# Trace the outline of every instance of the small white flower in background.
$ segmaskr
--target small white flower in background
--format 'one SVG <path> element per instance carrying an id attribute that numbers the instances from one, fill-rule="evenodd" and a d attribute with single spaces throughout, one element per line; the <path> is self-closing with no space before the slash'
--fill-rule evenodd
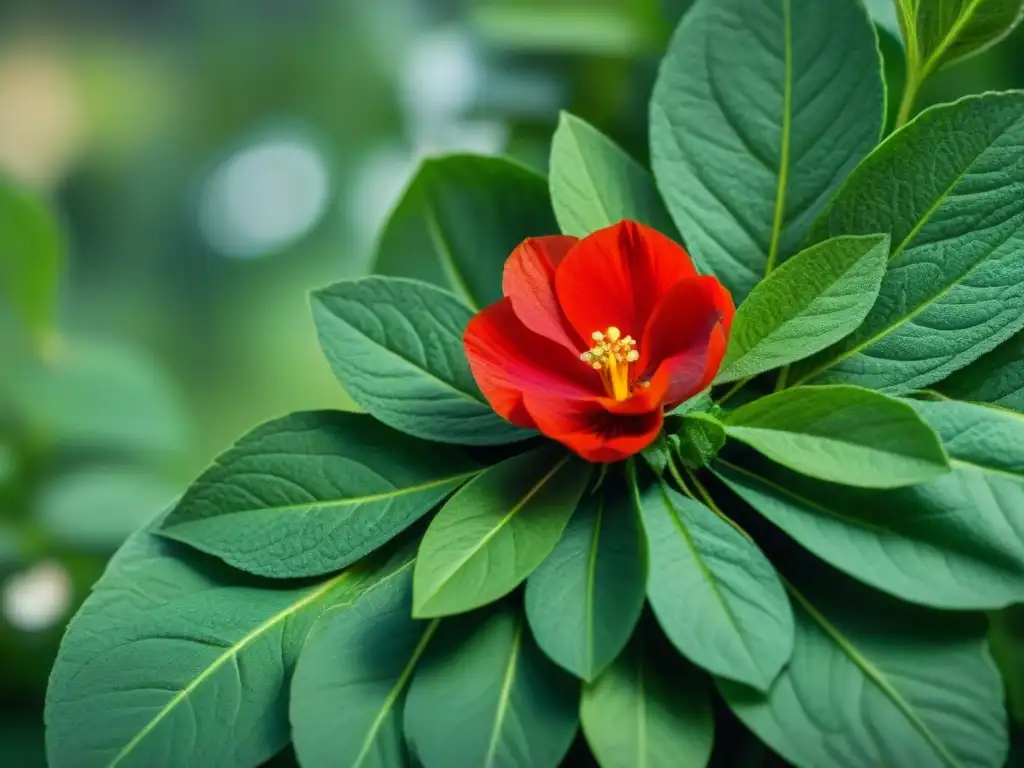
<path id="1" fill-rule="evenodd" d="M 68 573 L 58 561 L 46 560 L 11 576 L 2 585 L 2 615 L 6 623 L 17 629 L 25 631 L 39 631 L 49 628 L 66 616 L 71 604 L 72 583 Z"/>

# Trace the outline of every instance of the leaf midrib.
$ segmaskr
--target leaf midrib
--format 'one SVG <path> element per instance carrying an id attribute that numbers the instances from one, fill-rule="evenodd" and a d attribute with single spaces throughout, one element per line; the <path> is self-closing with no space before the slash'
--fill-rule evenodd
<path id="1" fill-rule="evenodd" d="M 604 495 L 597 502 L 596 517 L 589 555 L 587 573 L 585 600 L 586 627 L 587 631 L 585 642 L 585 669 L 589 676 L 593 674 L 595 665 L 594 652 L 595 619 L 594 606 L 594 597 L 596 578 L 596 572 L 600 540 L 600 535 L 604 514 Z"/>
<path id="2" fill-rule="evenodd" d="M 781 0 L 783 15 L 784 55 L 783 109 L 781 131 L 780 164 L 778 177 L 771 235 L 765 271 L 766 276 L 774 269 L 777 259 L 784 219 L 790 156 L 792 112 L 793 64 L 791 9 L 791 0 Z"/>
<path id="3" fill-rule="evenodd" d="M 466 281 L 457 266 L 452 248 L 442 227 L 428 186 L 424 199 L 424 214 L 429 234 L 444 273 L 458 293 L 468 306 L 475 311 L 479 309 L 479 305 L 473 296 Z"/>
<path id="4" fill-rule="evenodd" d="M 307 594 L 252 630 L 226 649 L 209 665 L 169 700 L 160 710 L 120 751 L 107 766 L 113 768 L 126 757 L 158 726 L 160 722 L 226 662 L 238 655 L 245 647 L 275 626 L 322 597 L 349 578 L 352 571 L 344 571 Z"/>
<path id="5" fill-rule="evenodd" d="M 885 694 L 932 748 L 943 763 L 949 768 L 962 768 L 962 764 L 951 755 L 944 745 L 919 716 L 913 707 L 889 681 L 886 675 L 858 650 L 856 646 L 815 607 L 802 593 L 786 581 L 790 594 L 794 596 L 807 613 L 865 675 Z"/>
<path id="6" fill-rule="evenodd" d="M 484 768 L 491 768 L 494 764 L 501 733 L 501 728 L 507 713 L 516 672 L 518 658 L 521 650 L 523 629 L 524 622 L 521 617 L 517 619 L 516 628 L 497 705 L 493 727 L 484 762 Z"/>

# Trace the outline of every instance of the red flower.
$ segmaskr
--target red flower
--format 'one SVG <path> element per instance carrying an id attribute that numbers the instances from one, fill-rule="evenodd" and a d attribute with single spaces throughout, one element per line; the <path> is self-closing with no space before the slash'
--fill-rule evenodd
<path id="1" fill-rule="evenodd" d="M 664 408 L 685 401 L 709 386 L 721 364 L 734 309 L 730 295 L 715 277 L 699 276 L 684 248 L 653 229 L 627 220 L 584 237 L 552 236 L 527 239 L 512 252 L 504 267 L 503 299 L 483 309 L 469 323 L 463 340 L 474 377 L 495 411 L 517 426 L 537 429 L 590 461 L 609 462 L 623 459 L 647 447 L 661 430 Z"/>

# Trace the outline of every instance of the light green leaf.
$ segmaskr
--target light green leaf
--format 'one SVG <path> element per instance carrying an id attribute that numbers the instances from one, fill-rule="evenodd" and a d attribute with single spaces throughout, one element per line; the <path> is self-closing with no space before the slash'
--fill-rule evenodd
<path id="1" fill-rule="evenodd" d="M 875 30 L 859 0 L 698 0 L 680 23 L 661 67 L 651 100 L 651 152 L 654 175 L 672 216 L 696 260 L 724 282 L 737 300 L 742 300 L 765 275 L 799 249 L 811 224 L 841 181 L 877 143 L 883 124 L 884 92 Z"/>
<path id="2" fill-rule="evenodd" d="M 174 502 L 181 492 L 175 485 L 150 470 L 121 466 L 92 466 L 52 478 L 42 488 L 38 499 L 37 520 L 53 541 L 82 550 L 110 553 L 122 544 L 127 538 Z"/>
<path id="3" fill-rule="evenodd" d="M 793 640 L 793 618 L 786 594 L 771 564 L 754 543 L 699 502 L 686 497 L 662 484 L 651 487 L 637 502 L 641 510 L 650 560 L 647 587 L 648 599 L 665 634 L 682 654 L 706 670 L 765 691 L 789 657 Z"/>
<path id="4" fill-rule="evenodd" d="M 529 437 L 532 433 L 513 426 L 494 412 L 479 390 L 469 367 L 462 339 L 472 312 L 447 292 L 419 282 L 391 278 L 372 277 L 338 283 L 313 293 L 313 313 L 322 349 L 336 376 L 357 405 L 380 421 L 410 435 L 434 441 L 475 445 L 506 443 Z"/>
<path id="5" fill-rule="evenodd" d="M 750 377 L 807 357 L 837 342 L 857 328 L 874 305 L 887 264 L 890 238 L 886 235 L 855 237 L 838 237 L 813 246 L 793 257 L 757 285 L 737 310 L 730 333 L 728 349 L 715 383 L 723 383 Z"/>
<path id="6" fill-rule="evenodd" d="M 425 160 L 385 225 L 378 248 L 374 271 L 386 275 L 418 279 L 451 290 L 472 308 L 481 308 L 501 298 L 501 279 L 504 262 L 515 247 L 527 237 L 556 234 L 558 230 L 544 177 L 525 167 L 505 158 L 464 155 L 449 155 Z"/>
<path id="7" fill-rule="evenodd" d="M 543 768 L 556 768 L 568 750 L 578 727 L 579 684 L 547 659 L 532 640 L 524 618 L 507 606 L 444 622 L 417 669 L 407 696 L 404 720 L 405 733 L 410 746 L 425 768 L 449 768 L 453 766 Z"/>
<path id="8" fill-rule="evenodd" d="M 884 30 L 896 40 L 902 42 L 900 23 L 897 14 L 896 4 L 900 0 L 866 0 L 865 4 L 870 16 L 877 26 Z"/>
<path id="9" fill-rule="evenodd" d="M 108 569 L 67 629 L 51 676 L 46 705 L 48 763 L 54 768 L 105 766 L 175 767 L 212 766 L 248 768 L 269 759 L 289 742 L 287 684 L 309 627 L 326 607 L 346 602 L 395 569 L 408 564 L 411 552 L 389 559 L 378 570 L 345 572 L 313 584 L 274 589 L 173 543 L 144 532 L 134 535 L 111 561 Z"/>
<path id="10" fill-rule="evenodd" d="M 64 244 L 54 216 L 42 201 L 10 182 L 0 178 L 0 291 L 5 294 L 25 327 L 44 345 L 50 342 L 56 330 L 58 289 L 64 257 Z"/>
<path id="11" fill-rule="evenodd" d="M 813 480 L 762 460 L 745 469 L 720 460 L 714 467 L 719 477 L 742 499 L 811 552 L 854 578 L 907 601 L 940 608 L 964 610 L 1001 607 L 1024 599 L 1024 514 L 1024 493 L 994 493 L 983 480 L 963 468 L 925 484 L 888 491 L 856 489 Z"/>
<path id="12" fill-rule="evenodd" d="M 474 3 L 466 8 L 472 26 L 488 43 L 497 47 L 536 54 L 634 57 L 655 50 L 663 43 L 658 34 L 660 25 L 651 23 L 634 4 L 570 4 L 543 2 L 497 2 Z"/>
<path id="13" fill-rule="evenodd" d="M 584 686 L 580 709 L 581 724 L 588 744 L 602 768 L 700 768 L 708 764 L 714 741 L 714 718 L 706 681 L 671 648 L 662 649 L 649 630 L 640 629 L 624 651 L 595 681 Z"/>
<path id="14" fill-rule="evenodd" d="M 924 387 L 940 380 L 1002 343 L 1024 326 L 1024 199 L 1016 191 L 1024 179 L 1024 92 L 986 94 L 931 108 L 888 138 L 845 182 L 825 215 L 816 223 L 813 235 L 816 240 L 842 234 L 891 233 L 893 249 L 877 302 L 860 329 L 837 344 L 793 368 L 793 382 L 849 383 L 896 394 Z"/>
<path id="15" fill-rule="evenodd" d="M 1015 336 L 961 370 L 954 373 L 937 387 L 943 394 L 956 399 L 981 402 L 999 406 L 1024 413 L 1024 332 L 1018 332 Z"/>
<path id="16" fill-rule="evenodd" d="M 563 233 L 581 237 L 625 219 L 640 221 L 678 240 L 678 235 L 649 172 L 612 141 L 586 122 L 566 112 L 562 112 L 552 142 L 549 185 L 555 214 Z"/>
<path id="17" fill-rule="evenodd" d="M 18 359 L 0 378 L 0 398 L 6 397 L 22 429 L 36 439 L 70 451 L 88 451 L 92 453 L 165 458 L 184 454 L 189 443 L 188 419 L 179 395 L 154 360 L 141 350 L 82 338 L 63 338 L 59 351 L 50 359 Z"/>
<path id="18" fill-rule="evenodd" d="M 277 578 L 313 576 L 339 570 L 370 553 L 407 528 L 480 470 L 458 449 L 442 449 L 393 431 L 364 414 L 321 411 L 297 413 L 266 423 L 247 434 L 195 481 L 161 525 L 161 534 L 221 558 L 230 565 L 255 574 Z"/>
<path id="19" fill-rule="evenodd" d="M 623 488 L 616 485 L 584 497 L 555 548 L 528 579 L 525 597 L 526 615 L 537 643 L 551 659 L 573 674 L 586 680 L 593 680 L 622 650 L 636 625 L 645 601 L 646 547 L 638 516 Z"/>
<path id="20" fill-rule="evenodd" d="M 726 443 L 726 432 L 720 420 L 709 413 L 694 412 L 682 416 L 680 428 L 674 436 L 679 457 L 686 466 L 695 469 L 707 467 Z"/>
<path id="21" fill-rule="evenodd" d="M 590 476 L 590 465 L 572 457 L 559 448 L 545 447 L 513 457 L 484 471 L 451 498 L 431 522 L 420 545 L 414 579 L 414 615 L 418 617 L 442 616 L 471 610 L 487 604 L 512 591 L 552 552 L 584 491 Z"/>
<path id="22" fill-rule="evenodd" d="M 921 483 L 949 472 L 949 464 L 938 438 L 907 403 L 847 384 L 785 390 L 747 404 L 728 414 L 725 420 L 727 435 L 748 445 L 778 463 L 812 477 L 842 484 L 871 488 L 891 488 Z"/>
<path id="23" fill-rule="evenodd" d="M 408 765 L 402 727 L 402 714 L 408 683 L 419 659 L 438 626 L 438 622 L 417 622 L 411 619 L 411 561 L 357 599 L 354 604 L 332 607 L 321 616 L 304 646 L 291 684 L 290 718 L 295 749 L 303 768 L 394 768 Z"/>
<path id="24" fill-rule="evenodd" d="M 719 691 L 742 722 L 785 759 L 798 766 L 828 766 L 832 768 L 874 768 L 878 766 L 913 766 L 917 768 L 1001 768 L 1007 753 L 1008 739 L 999 678 L 985 645 L 985 622 L 978 616 L 926 611 L 823 574 L 819 590 L 797 601 L 797 635 L 792 660 L 766 695 L 720 679 Z"/>
<path id="25" fill-rule="evenodd" d="M 896 0 L 904 15 L 904 28 L 912 37 L 912 43 L 908 43 L 908 49 L 912 47 L 924 77 L 946 65 L 982 51 L 1006 37 L 1020 20 L 1024 6 L 1023 0 Z"/>

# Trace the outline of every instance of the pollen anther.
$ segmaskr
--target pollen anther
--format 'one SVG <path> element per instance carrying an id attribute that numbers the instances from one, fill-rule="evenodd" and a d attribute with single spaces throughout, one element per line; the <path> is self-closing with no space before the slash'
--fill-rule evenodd
<path id="1" fill-rule="evenodd" d="M 595 345 L 580 355 L 580 360 L 599 372 L 606 392 L 617 400 L 625 400 L 630 396 L 630 387 L 629 364 L 636 362 L 639 358 L 636 341 L 629 335 L 623 336 L 617 327 L 612 326 L 603 331 L 594 331 L 591 335 Z"/>

